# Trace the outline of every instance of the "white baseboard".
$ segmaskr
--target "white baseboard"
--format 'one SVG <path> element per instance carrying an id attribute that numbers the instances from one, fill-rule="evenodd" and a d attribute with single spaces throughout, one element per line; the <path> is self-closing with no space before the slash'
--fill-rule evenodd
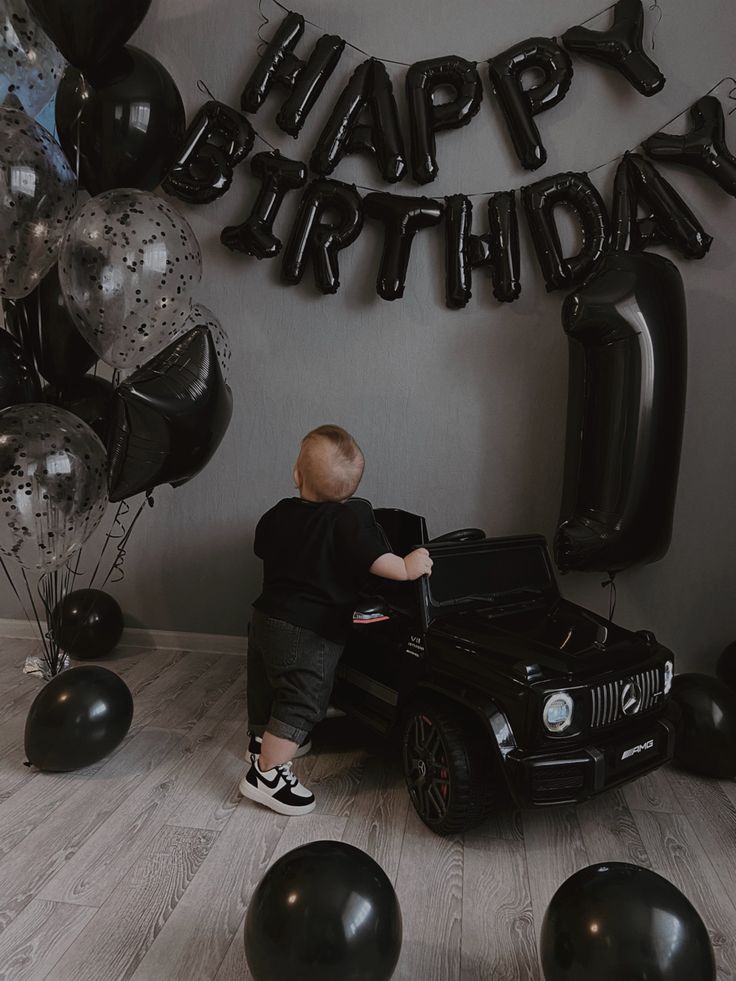
<path id="1" fill-rule="evenodd" d="M 217 653 L 243 656 L 246 652 L 247 640 L 246 636 L 205 634 L 185 632 L 126 628 L 119 646 L 183 650 L 207 653 Z M 12 638 L 34 640 L 39 639 L 37 626 L 34 622 L 21 619 L 0 618 L 0 638 Z"/>

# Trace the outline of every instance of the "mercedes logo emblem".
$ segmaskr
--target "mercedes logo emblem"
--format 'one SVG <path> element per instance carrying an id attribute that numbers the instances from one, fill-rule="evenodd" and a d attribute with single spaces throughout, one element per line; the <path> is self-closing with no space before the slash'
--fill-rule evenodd
<path id="1" fill-rule="evenodd" d="M 622 689 L 621 698 L 621 704 L 623 713 L 628 716 L 636 714 L 640 710 L 642 699 L 642 694 L 640 686 L 637 682 L 632 680 L 626 683 Z"/>

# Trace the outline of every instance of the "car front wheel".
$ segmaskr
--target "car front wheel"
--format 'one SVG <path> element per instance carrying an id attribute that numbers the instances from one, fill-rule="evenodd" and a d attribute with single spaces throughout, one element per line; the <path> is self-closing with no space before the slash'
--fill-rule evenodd
<path id="1" fill-rule="evenodd" d="M 402 747 L 404 773 L 411 800 L 421 820 L 432 830 L 441 835 L 456 833 L 480 823 L 492 810 L 509 800 L 500 776 L 495 773 L 495 748 L 477 728 L 472 719 L 453 707 L 437 704 L 418 704 L 412 706 L 404 716 Z"/>

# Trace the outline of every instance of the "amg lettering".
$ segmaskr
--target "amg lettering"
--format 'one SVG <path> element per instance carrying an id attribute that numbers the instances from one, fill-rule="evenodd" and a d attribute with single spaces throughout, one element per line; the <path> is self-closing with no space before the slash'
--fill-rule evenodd
<path id="1" fill-rule="evenodd" d="M 621 759 L 622 761 L 630 758 L 635 755 L 653 748 L 654 746 L 654 739 L 651 739 L 645 742 L 627 750 L 622 754 Z"/>

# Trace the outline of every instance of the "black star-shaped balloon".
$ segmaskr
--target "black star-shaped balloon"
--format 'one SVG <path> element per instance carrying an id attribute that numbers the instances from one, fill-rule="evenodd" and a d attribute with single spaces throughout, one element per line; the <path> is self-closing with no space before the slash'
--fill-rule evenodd
<path id="1" fill-rule="evenodd" d="M 730 195 L 736 197 L 736 158 L 729 150 L 725 141 L 725 119 L 720 99 L 711 95 L 705 95 L 689 109 L 693 128 L 685 135 L 675 135 L 659 132 L 645 141 L 643 146 L 647 154 L 656 159 L 682 164 L 697 170 L 712 178 Z"/>
<path id="2" fill-rule="evenodd" d="M 116 391 L 112 430 L 108 447 L 110 500 L 116 502 L 166 482 L 178 487 L 199 473 L 215 453 L 228 427 L 232 413 L 232 394 L 224 380 L 212 336 L 207 327 L 196 327 L 174 342 L 123 382 Z"/>
<path id="3" fill-rule="evenodd" d="M 569 51 L 586 56 L 615 68 L 644 96 L 651 96 L 662 90 L 666 80 L 659 68 L 645 53 L 643 47 L 643 24 L 644 14 L 641 0 L 619 0 L 614 7 L 614 22 L 607 31 L 595 31 L 583 26 L 577 26 L 570 29 L 562 36 L 563 43 Z"/>

